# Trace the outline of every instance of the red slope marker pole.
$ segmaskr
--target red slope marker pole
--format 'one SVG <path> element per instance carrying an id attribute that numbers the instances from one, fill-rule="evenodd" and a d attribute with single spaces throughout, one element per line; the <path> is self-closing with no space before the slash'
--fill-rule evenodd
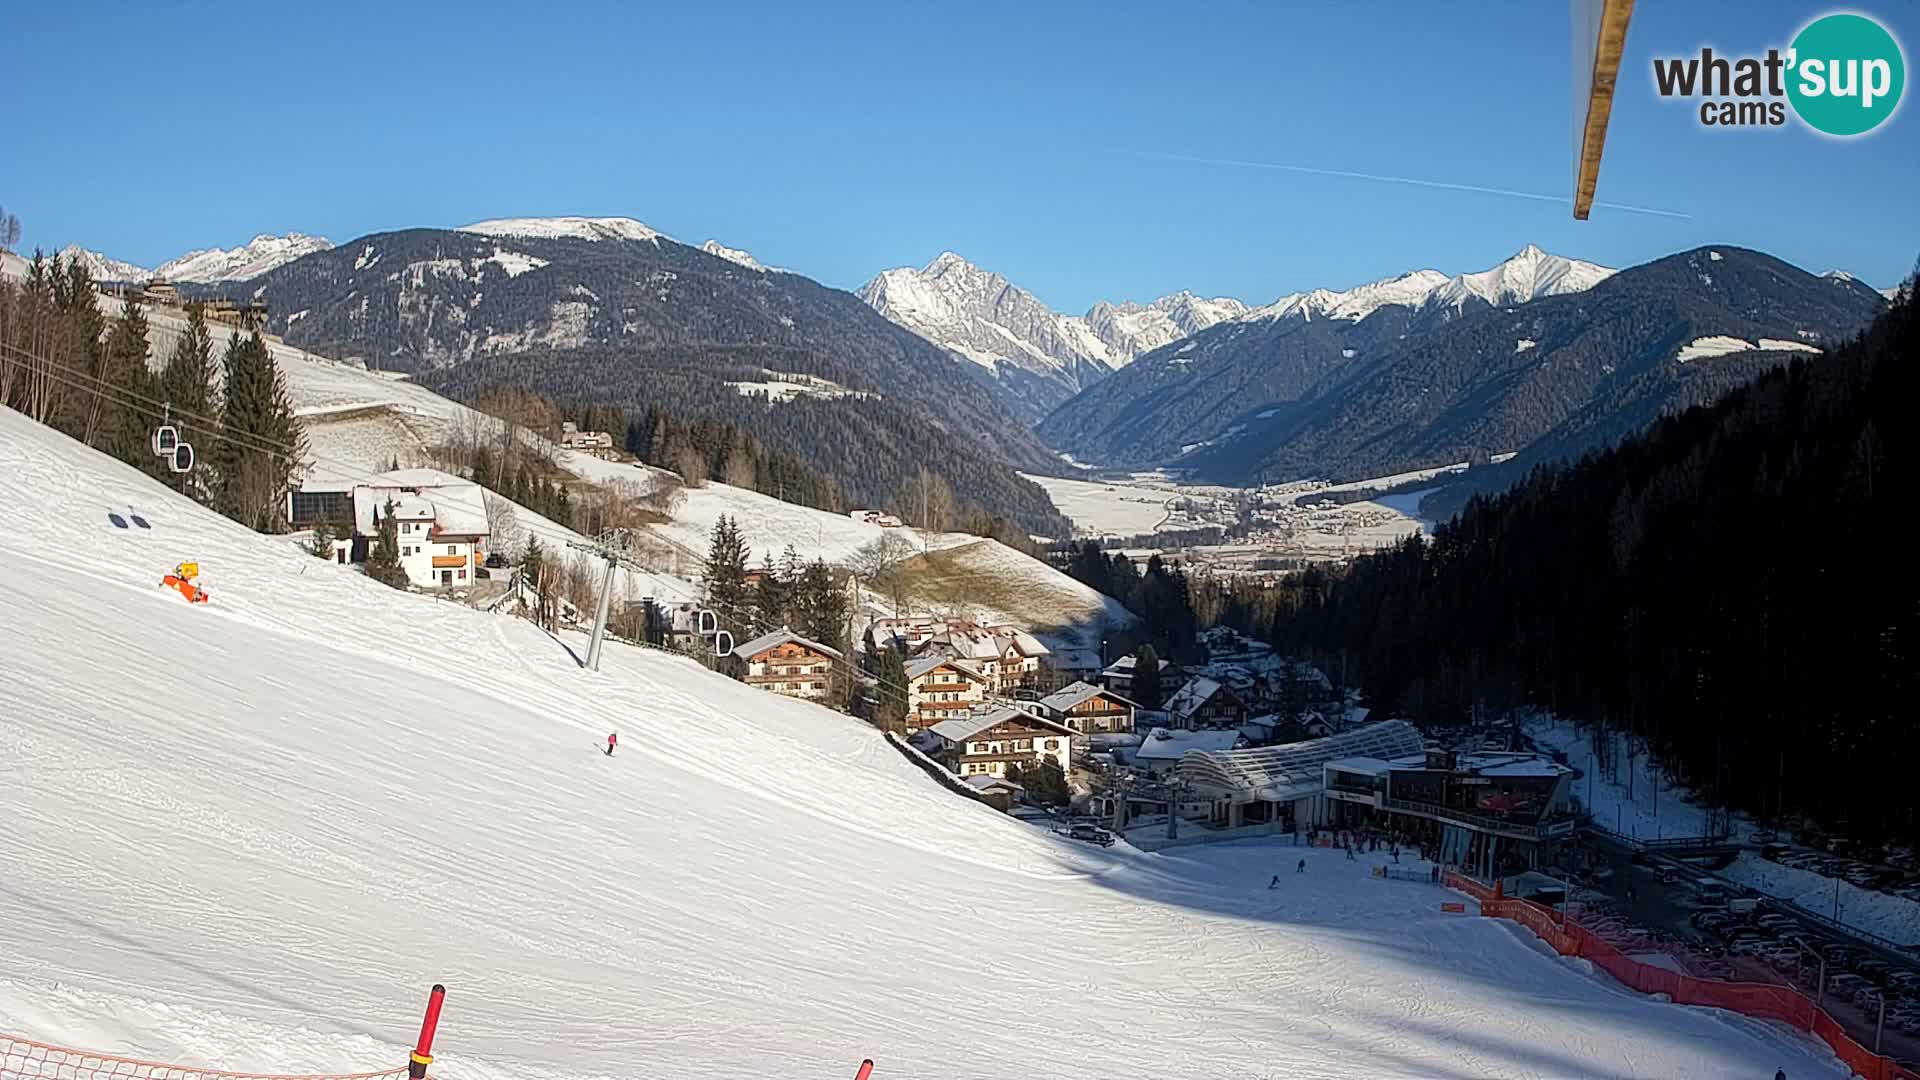
<path id="1" fill-rule="evenodd" d="M 865 1059 L 857 1071 L 855 1080 L 869 1080 L 874 1066 L 874 1064 L 871 1059 Z"/>
<path id="2" fill-rule="evenodd" d="M 423 1080 L 427 1075 L 427 1069 L 433 1059 L 431 1053 L 446 990 L 442 984 L 435 984 L 432 989 L 416 1048 L 410 1056 L 408 1074 L 411 1080 Z"/>

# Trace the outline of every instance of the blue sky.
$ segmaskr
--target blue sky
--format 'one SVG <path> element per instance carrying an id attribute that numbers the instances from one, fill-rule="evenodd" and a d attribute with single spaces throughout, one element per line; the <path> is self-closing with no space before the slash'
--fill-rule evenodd
<path id="1" fill-rule="evenodd" d="M 341 243 L 368 232 L 512 215 L 630 215 L 691 244 L 713 237 L 841 288 L 952 248 L 1073 312 L 1101 298 L 1147 299 L 1181 288 L 1263 302 L 1296 288 L 1347 286 L 1416 267 L 1480 270 L 1526 245 L 1620 266 L 1709 242 L 1762 248 L 1816 272 L 1837 265 L 1883 287 L 1906 275 L 1920 251 L 1920 204 L 1912 198 L 1920 125 L 1911 101 L 1879 134 L 1845 143 L 1798 129 L 1708 133 L 1688 106 L 1655 98 L 1650 57 L 1781 45 L 1824 5 L 1729 0 L 1637 5 L 1599 198 L 1678 211 L 1685 219 L 1599 209 L 1582 224 L 1560 203 L 1186 160 L 1256 161 L 1565 195 L 1570 187 L 1569 26 L 1562 0 L 1519 0 L 1448 7 L 1385 2 L 1005 3 L 637 4 L 22 5 L 9 12 L 0 45 L 9 107 L 0 140 L 0 203 L 23 218 L 25 247 L 76 242 L 149 266 L 193 247 L 236 245 L 257 233 L 316 232 Z M 1854 8 L 1882 18 L 1915 56 L 1920 9 L 1907 0 Z"/>

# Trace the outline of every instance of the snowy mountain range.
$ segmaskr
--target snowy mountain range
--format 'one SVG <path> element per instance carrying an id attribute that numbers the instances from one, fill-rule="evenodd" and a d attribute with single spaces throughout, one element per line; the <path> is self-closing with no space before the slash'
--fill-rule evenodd
<path id="1" fill-rule="evenodd" d="M 74 245 L 61 250 L 60 257 L 80 259 L 97 281 L 144 281 L 157 276 L 175 282 L 200 284 L 251 279 L 306 255 L 331 249 L 332 245 L 326 238 L 291 232 L 285 236 L 259 235 L 246 244 L 230 249 L 213 248 L 193 251 L 149 269 Z"/>
<path id="2" fill-rule="evenodd" d="M 1611 268 L 1550 254 L 1531 244 L 1485 272 L 1451 275 L 1425 268 L 1342 291 L 1323 288 L 1285 295 L 1257 309 L 1231 297 L 1205 299 L 1184 290 L 1146 304 L 1098 302 L 1082 317 L 1057 314 L 1027 291 L 949 251 L 920 269 L 898 268 L 882 272 L 859 289 L 859 297 L 888 318 L 980 367 L 1016 411 L 1039 421 L 1070 397 L 1148 353 L 1222 323 L 1300 319 L 1362 320 L 1386 305 L 1418 310 L 1434 323 L 1454 318 L 1469 308 L 1510 306 L 1541 297 L 1584 291 L 1615 272 Z"/>
<path id="3" fill-rule="evenodd" d="M 78 261 L 85 266 L 94 281 L 143 281 L 152 276 L 152 271 L 130 263 L 112 258 L 102 253 L 82 248 L 77 245 L 71 245 L 58 251 L 57 257 L 66 262 Z"/>
<path id="4" fill-rule="evenodd" d="M 1493 307 L 1511 306 L 1543 297 L 1584 291 L 1615 273 L 1613 269 L 1548 253 L 1529 244 L 1513 256 L 1487 271 L 1449 276 L 1437 270 L 1423 269 L 1341 291 L 1322 289 L 1290 294 L 1246 314 L 1246 319 L 1305 318 L 1333 318 L 1358 322 L 1383 306 L 1393 305 L 1417 309 L 1458 311 L 1477 301 Z"/>
<path id="5" fill-rule="evenodd" d="M 461 227 L 458 231 L 494 236 L 542 239 L 623 240 L 657 241 L 665 235 L 634 219 L 621 217 L 592 218 L 584 217 L 550 217 L 546 218 L 515 218 L 487 220 Z"/>
<path id="6" fill-rule="evenodd" d="M 700 245 L 700 250 L 749 269 L 763 272 L 784 273 L 789 272 L 779 267 L 769 267 L 761 263 L 747 250 L 726 246 L 712 238 Z"/>
<path id="7" fill-rule="evenodd" d="M 1246 304 L 1230 298 L 1204 299 L 1185 292 L 1163 297 L 1147 305 L 1098 303 L 1083 316 L 1063 316 L 1008 280 L 948 250 L 920 269 L 905 267 L 884 271 L 859 288 L 858 296 L 885 317 L 980 367 L 1016 410 L 1037 419 L 1055 405 L 1146 352 L 1246 311 Z"/>
<path id="8" fill-rule="evenodd" d="M 258 235 L 246 244 L 232 249 L 215 248 L 192 252 L 155 267 L 154 274 L 178 282 L 201 283 L 247 280 L 306 255 L 331 249 L 333 245 L 324 237 L 291 233 L 284 236 Z"/>

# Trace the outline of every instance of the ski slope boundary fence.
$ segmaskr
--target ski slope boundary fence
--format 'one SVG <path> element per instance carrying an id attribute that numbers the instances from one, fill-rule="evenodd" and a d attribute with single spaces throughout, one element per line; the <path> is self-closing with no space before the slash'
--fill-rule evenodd
<path id="1" fill-rule="evenodd" d="M 233 1072 L 165 1064 L 61 1047 L 0 1034 L 0 1078 L 32 1080 L 396 1080 L 409 1074 L 406 1065 L 378 1072 L 346 1074 L 312 1074 L 288 1075 Z"/>
<path id="2" fill-rule="evenodd" d="M 416 1046 L 405 1065 L 380 1071 L 339 1074 L 273 1074 L 227 1071 L 162 1063 L 64 1047 L 0 1033 L 0 1080 L 397 1080 L 402 1077 L 425 1080 L 445 993 L 444 987 L 436 984 L 432 989 Z"/>
<path id="3" fill-rule="evenodd" d="M 1503 897 L 1482 883 L 1449 871 L 1443 877 L 1443 884 L 1476 898 L 1483 916 L 1509 919 L 1527 928 L 1562 955 L 1582 958 L 1630 988 L 1643 993 L 1667 995 L 1674 1004 L 1716 1007 L 1755 1018 L 1779 1021 L 1809 1032 L 1824 1041 L 1850 1070 L 1866 1080 L 1920 1080 L 1920 1073 L 1894 1060 L 1875 1053 L 1849 1035 L 1839 1022 L 1798 989 L 1780 985 L 1705 979 L 1634 960 L 1612 944 L 1577 923 L 1568 923 L 1549 909 L 1529 901 Z"/>

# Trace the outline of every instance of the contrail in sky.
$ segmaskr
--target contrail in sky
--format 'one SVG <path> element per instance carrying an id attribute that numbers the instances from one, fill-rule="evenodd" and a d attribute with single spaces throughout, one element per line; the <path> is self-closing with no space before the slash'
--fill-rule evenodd
<path id="1" fill-rule="evenodd" d="M 1571 205 L 1571 197 L 1461 183 L 1278 163 L 1216 158 L 1152 151 L 1136 151 L 1141 156 L 1193 163 L 1270 170 L 1407 185 L 1435 189 L 1461 191 Z M 1627 212 L 1674 218 L 1692 218 L 1691 214 L 1677 211 L 1626 204 L 1595 201 L 1595 206 Z"/>

